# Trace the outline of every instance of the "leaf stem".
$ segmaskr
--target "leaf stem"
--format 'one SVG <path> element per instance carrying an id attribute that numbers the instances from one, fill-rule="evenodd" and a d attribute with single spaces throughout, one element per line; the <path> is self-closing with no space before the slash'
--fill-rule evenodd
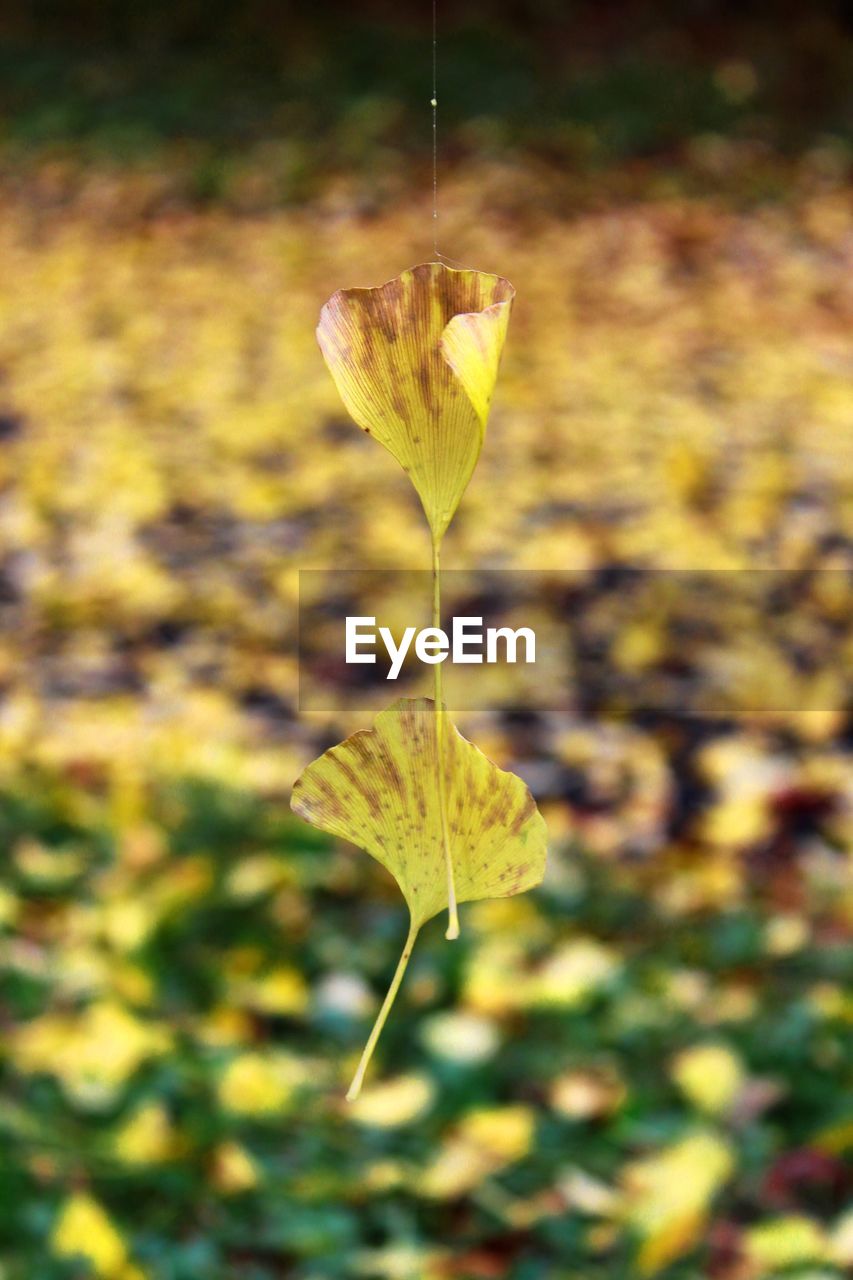
<path id="1" fill-rule="evenodd" d="M 436 721 L 436 742 L 437 776 L 442 837 L 447 875 L 448 923 L 446 938 L 452 940 L 458 938 L 460 933 L 453 866 L 451 852 L 447 808 L 444 749 L 445 741 L 445 715 L 442 690 L 442 662 L 434 664 L 434 701 Z M 440 538 L 434 538 L 432 543 L 433 605 L 433 627 L 441 628 L 440 567 Z"/>
<path id="2" fill-rule="evenodd" d="M 411 922 L 407 939 L 391 982 L 364 1049 L 357 1069 L 346 1095 L 346 1101 L 354 1101 L 358 1096 L 362 1087 L 364 1076 L 401 983 L 418 934 L 418 927 Z"/>

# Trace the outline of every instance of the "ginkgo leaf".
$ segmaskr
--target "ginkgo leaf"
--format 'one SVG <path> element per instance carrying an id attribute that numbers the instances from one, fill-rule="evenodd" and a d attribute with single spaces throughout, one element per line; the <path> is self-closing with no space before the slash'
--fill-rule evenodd
<path id="1" fill-rule="evenodd" d="M 371 730 L 357 732 L 308 766 L 294 785 L 291 804 L 295 812 L 314 825 L 363 847 L 395 877 L 410 910 L 410 933 L 398 967 L 349 1094 L 356 1097 L 364 1071 L 401 980 L 419 927 L 449 905 L 441 806 L 442 790 L 458 901 L 508 896 L 525 891 L 543 879 L 546 851 L 546 826 L 525 783 L 518 777 L 499 768 L 456 730 L 445 714 L 437 716 L 432 699 L 398 700 L 378 715 Z"/>
<path id="2" fill-rule="evenodd" d="M 338 290 L 323 308 L 316 336 L 344 404 L 356 423 L 386 447 L 409 475 L 421 499 L 434 540 L 440 540 L 454 514 L 480 455 L 489 408 L 507 329 L 514 289 L 505 278 L 473 270 L 453 270 L 436 261 L 412 268 L 380 287 Z"/>
<path id="3" fill-rule="evenodd" d="M 622 1169 L 623 1202 L 622 1214 L 641 1239 L 636 1265 L 639 1276 L 651 1276 L 666 1267 L 695 1244 L 705 1231 L 711 1203 L 731 1175 L 734 1161 L 730 1143 L 710 1130 L 699 1130 L 658 1151 L 639 1157 Z"/>
<path id="4" fill-rule="evenodd" d="M 520 778 L 502 770 L 457 731 L 446 716 L 437 720 L 432 699 L 400 700 L 378 714 L 372 730 L 359 731 L 309 765 L 294 785 L 291 804 L 294 811 L 314 825 L 361 846 L 393 874 L 407 902 L 413 923 L 418 927 L 448 906 L 437 779 L 437 725 L 445 725 L 444 770 L 448 825 L 459 902 L 524 892 L 542 879 L 545 855 L 545 826 L 529 790 Z"/>

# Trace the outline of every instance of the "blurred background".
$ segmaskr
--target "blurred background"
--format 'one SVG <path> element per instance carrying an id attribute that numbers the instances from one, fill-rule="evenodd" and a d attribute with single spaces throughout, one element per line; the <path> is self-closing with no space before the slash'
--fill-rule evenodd
<path id="1" fill-rule="evenodd" d="M 341 1097 L 406 935 L 403 903 L 382 869 L 290 816 L 289 787 L 303 763 L 365 721 L 345 710 L 298 716 L 295 626 L 299 568 L 424 569 L 429 548 L 418 503 L 397 465 L 347 420 L 313 339 L 319 307 L 337 286 L 376 284 L 432 254 L 430 3 L 226 4 L 226 0 L 57 0 L 4 7 L 0 20 L 0 1269 L 1 1280 L 490 1280 L 776 1280 L 841 1280 L 853 1264 L 851 959 L 853 816 L 850 572 L 853 567 L 853 28 L 841 2 L 439 2 L 439 248 L 451 258 L 510 276 L 519 293 L 483 458 L 444 546 L 447 567 L 572 571 L 579 587 L 556 600 L 564 615 L 612 638 L 595 681 L 570 680 L 538 703 L 499 698 L 461 727 L 535 789 L 552 836 L 548 879 L 526 897 L 465 907 L 461 941 L 447 946 L 440 920 L 425 928 L 360 1102 L 347 1108 Z M 769 695 L 749 709 L 608 699 L 608 675 L 667 674 L 702 692 L 702 619 L 625 610 L 620 574 L 636 569 L 785 572 L 776 604 L 795 621 L 762 668 Z M 747 620 L 725 602 L 713 612 L 716 634 L 739 646 Z"/>

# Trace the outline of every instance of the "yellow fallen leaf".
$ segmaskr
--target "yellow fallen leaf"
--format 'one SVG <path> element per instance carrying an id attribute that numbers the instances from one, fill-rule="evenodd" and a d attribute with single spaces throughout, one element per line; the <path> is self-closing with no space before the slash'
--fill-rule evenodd
<path id="1" fill-rule="evenodd" d="M 702 831 L 704 838 L 712 844 L 726 849 L 748 845 L 766 833 L 769 819 L 766 800 L 762 794 L 744 794 L 729 797 L 709 808 L 703 819 Z"/>
<path id="2" fill-rule="evenodd" d="M 531 1005 L 573 1008 L 610 983 L 619 972 L 620 960 L 615 951 L 593 938 L 579 937 L 568 942 L 556 949 L 529 980 L 525 993 L 525 1002 Z"/>
<path id="3" fill-rule="evenodd" d="M 810 924 L 804 917 L 791 913 L 777 915 L 768 920 L 764 928 L 764 945 L 768 954 L 775 956 L 787 956 L 795 953 L 807 945 L 810 935 Z"/>
<path id="4" fill-rule="evenodd" d="M 261 1014 L 280 1016 L 298 1017 L 306 1011 L 309 998 L 308 988 L 301 974 L 293 968 L 281 966 L 263 975 L 234 982 L 230 985 L 229 996 L 235 1005 L 252 1009 Z"/>
<path id="5" fill-rule="evenodd" d="M 517 935 L 498 934 L 483 940 L 472 952 L 468 958 L 462 993 L 466 1005 L 481 1014 L 500 1018 L 523 1007 L 527 990 L 526 952 Z"/>
<path id="6" fill-rule="evenodd" d="M 243 1146 L 232 1140 L 220 1144 L 215 1150 L 211 1175 L 216 1187 L 224 1194 L 228 1195 L 241 1193 L 254 1188 L 260 1180 L 258 1166 Z"/>
<path id="7" fill-rule="evenodd" d="M 429 1198 L 448 1199 L 457 1197 L 477 1186 L 486 1178 L 525 1156 L 530 1149 L 534 1133 L 534 1112 L 523 1104 L 503 1107 L 477 1109 L 469 1113 L 451 1133 L 434 1159 L 417 1179 L 416 1188 L 419 1194 Z"/>
<path id="8" fill-rule="evenodd" d="M 853 1206 L 845 1211 L 835 1223 L 832 1230 L 831 1239 L 831 1255 L 834 1262 L 838 1265 L 853 1268 Z"/>
<path id="9" fill-rule="evenodd" d="M 54 886 L 62 885 L 78 876 L 85 867 L 85 856 L 81 850 L 70 848 L 65 849 L 49 847 L 32 838 L 25 838 L 18 843 L 14 851 L 14 860 L 18 870 L 24 877 Z"/>
<path id="10" fill-rule="evenodd" d="M 731 1174 L 734 1164 L 730 1148 L 722 1138 L 711 1132 L 699 1131 L 666 1148 L 628 1164 L 622 1172 L 624 1218 L 640 1237 L 641 1242 L 637 1262 L 642 1275 L 653 1275 L 689 1249 L 701 1237 L 712 1199 Z"/>
<path id="11" fill-rule="evenodd" d="M 832 1261 L 829 1243 L 822 1227 L 808 1217 L 792 1215 L 767 1220 L 752 1227 L 745 1234 L 744 1251 L 749 1261 L 764 1271 L 768 1269 L 776 1270 L 811 1262 Z"/>
<path id="12" fill-rule="evenodd" d="M 550 1091 L 551 1105 L 557 1112 L 574 1120 L 585 1120 L 614 1112 L 621 1106 L 626 1096 L 626 1086 L 611 1068 L 572 1070 L 554 1080 Z"/>
<path id="13" fill-rule="evenodd" d="M 445 1250 L 401 1242 L 378 1248 L 360 1250 L 354 1254 L 352 1265 L 354 1275 L 367 1277 L 371 1280 L 426 1280 L 442 1280 L 447 1274 L 446 1262 L 447 1254 Z"/>
<path id="14" fill-rule="evenodd" d="M 355 1121 L 368 1126 L 382 1128 L 394 1128 L 406 1125 L 423 1114 L 433 1102 L 435 1091 L 431 1080 L 423 1075 L 410 1074 L 397 1077 L 369 1087 L 353 1102 L 350 1114 Z"/>
<path id="15" fill-rule="evenodd" d="M 498 1047 L 499 1036 L 496 1024 L 491 1020 L 470 1011 L 448 1011 L 433 1015 L 424 1026 L 421 1038 L 428 1049 L 437 1057 L 459 1064 L 471 1064 L 481 1062 L 492 1056 Z"/>
<path id="16" fill-rule="evenodd" d="M 78 1014 L 48 1012 L 21 1026 L 12 1039 L 12 1056 L 20 1070 L 33 1073 L 43 1072 L 55 1074 L 60 1079 L 67 1094 L 78 1104 L 94 1108 L 109 1105 L 144 1060 L 165 1053 L 170 1045 L 170 1034 L 158 1024 L 138 1019 L 128 1010 L 112 1000 L 100 1000 Z"/>
<path id="17" fill-rule="evenodd" d="M 175 1152 L 175 1134 L 165 1107 L 160 1103 L 152 1102 L 141 1107 L 122 1125 L 113 1137 L 113 1148 L 117 1157 L 123 1162 L 132 1165 L 141 1165 L 158 1163 L 168 1160 Z"/>
<path id="18" fill-rule="evenodd" d="M 459 902 L 523 892 L 543 879 L 546 850 L 546 828 L 528 788 L 519 778 L 498 768 L 445 719 L 436 717 L 431 700 L 400 700 L 378 715 L 372 730 L 358 732 L 308 766 L 294 786 L 291 803 L 295 812 L 314 825 L 363 847 L 395 877 L 410 910 L 410 929 L 403 953 L 348 1096 L 357 1097 L 365 1070 L 399 986 L 420 926 L 449 905 L 450 893 L 444 852 L 447 835 Z M 445 735 L 440 753 L 438 735 Z"/>
<path id="19" fill-rule="evenodd" d="M 112 1280 L 127 1264 L 127 1249 L 122 1237 L 101 1205 L 90 1195 L 80 1192 L 72 1195 L 63 1206 L 51 1236 L 51 1250 L 56 1257 L 86 1259 L 95 1275 Z"/>
<path id="20" fill-rule="evenodd" d="M 19 907 L 19 900 L 16 894 L 12 893 L 8 888 L 0 886 L 0 929 L 14 924 Z"/>
<path id="21" fill-rule="evenodd" d="M 228 1064 L 219 1083 L 218 1092 L 221 1105 L 227 1110 L 237 1114 L 262 1115 L 278 1112 L 289 1102 L 299 1079 L 299 1067 L 289 1058 L 282 1054 L 268 1055 L 258 1052 L 246 1052 L 238 1056 Z"/>
<path id="22" fill-rule="evenodd" d="M 696 1107 L 711 1114 L 726 1112 L 733 1104 L 745 1081 L 745 1072 L 739 1057 L 727 1046 L 720 1044 L 695 1045 L 676 1055 L 671 1067 L 671 1076 L 677 1086 Z"/>
<path id="23" fill-rule="evenodd" d="M 610 1217 L 618 1212 L 618 1194 L 613 1188 L 576 1166 L 569 1166 L 559 1175 L 558 1186 L 561 1197 L 568 1205 L 584 1214 L 599 1217 Z"/>

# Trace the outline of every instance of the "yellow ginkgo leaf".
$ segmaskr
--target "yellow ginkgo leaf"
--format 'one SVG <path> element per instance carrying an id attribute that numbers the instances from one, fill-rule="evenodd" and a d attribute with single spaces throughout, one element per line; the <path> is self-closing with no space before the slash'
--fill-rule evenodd
<path id="1" fill-rule="evenodd" d="M 291 804 L 295 812 L 316 826 L 361 846 L 387 868 L 398 882 L 410 910 L 411 927 L 400 963 L 366 1048 L 349 1096 L 356 1097 L 368 1062 L 398 988 L 420 926 L 449 905 L 441 800 L 445 806 L 447 832 L 458 901 L 507 896 L 525 891 L 543 879 L 546 851 L 545 824 L 524 781 L 502 770 L 459 734 L 446 715 L 436 716 L 432 700 L 399 700 L 377 716 L 372 730 L 358 732 L 308 766 L 294 786 Z"/>
<path id="2" fill-rule="evenodd" d="M 358 1123 L 368 1126 L 390 1129 L 404 1126 L 421 1116 L 433 1104 L 435 1088 L 429 1077 L 413 1073 L 400 1076 L 365 1089 L 353 1104 L 351 1111 L 352 1118 Z"/>
<path id="3" fill-rule="evenodd" d="M 695 1107 L 710 1114 L 723 1114 L 732 1107 L 743 1087 L 746 1079 L 743 1063 L 737 1054 L 726 1045 L 709 1043 L 689 1047 L 677 1055 L 671 1065 L 670 1074 L 675 1084 Z"/>
<path id="4" fill-rule="evenodd" d="M 624 1201 L 623 1210 L 626 1220 L 641 1239 L 637 1259 L 637 1270 L 640 1276 L 653 1276 L 690 1248 L 701 1236 L 707 1221 L 710 1204 L 730 1176 L 734 1165 L 733 1155 L 728 1143 L 714 1132 L 700 1130 L 661 1150 L 639 1158 L 623 1168 L 621 1177 Z"/>
<path id="5" fill-rule="evenodd" d="M 479 457 L 515 290 L 505 278 L 473 270 L 453 270 L 437 262 L 416 266 L 380 287 L 338 290 L 323 308 L 316 336 L 345 406 L 357 424 L 387 448 L 409 475 L 421 499 L 434 540 L 439 542 L 454 514 Z"/>
<path id="6" fill-rule="evenodd" d="M 52 1231 L 50 1243 L 52 1253 L 57 1257 L 85 1260 L 92 1275 L 108 1278 L 115 1277 L 124 1267 L 127 1261 L 127 1248 L 121 1235 L 100 1203 L 83 1191 L 72 1194 L 65 1202 Z"/>
<path id="7" fill-rule="evenodd" d="M 453 1199 L 465 1194 L 502 1169 L 526 1156 L 533 1142 L 535 1126 L 535 1114 L 529 1106 L 516 1104 L 507 1106 L 476 1109 L 468 1113 L 446 1138 L 428 1165 L 418 1173 L 415 1185 L 418 1195 L 431 1199 Z"/>
<path id="8" fill-rule="evenodd" d="M 545 854 L 545 826 L 528 789 L 519 777 L 500 769 L 457 731 L 445 716 L 438 722 L 431 699 L 400 699 L 378 715 L 371 730 L 359 731 L 308 766 L 293 787 L 292 809 L 314 825 L 365 848 L 394 875 L 405 897 L 416 928 L 448 906 L 437 777 L 437 723 L 445 725 L 444 764 L 448 824 L 459 901 L 496 897 L 522 892 L 542 880 Z"/>

